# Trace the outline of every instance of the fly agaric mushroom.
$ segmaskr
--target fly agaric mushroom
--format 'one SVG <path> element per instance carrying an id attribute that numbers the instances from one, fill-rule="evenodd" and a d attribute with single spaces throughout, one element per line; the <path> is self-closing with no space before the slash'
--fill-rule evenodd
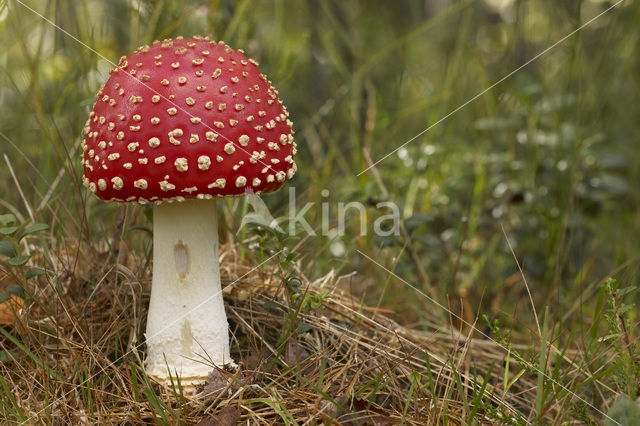
<path id="1" fill-rule="evenodd" d="M 276 90 L 254 61 L 223 43 L 201 38 L 185 39 L 178 37 L 138 48 L 131 56 L 122 58 L 102 88 L 84 129 L 86 136 L 83 142 L 84 185 L 100 199 L 122 202 L 154 203 L 153 224 L 153 279 L 146 334 L 147 353 L 145 368 L 148 374 L 162 383 L 168 383 L 170 374 L 177 372 L 186 387 L 202 383 L 211 370 L 210 362 L 218 366 L 233 363 L 229 351 L 228 327 L 221 290 L 219 269 L 216 197 L 241 195 L 249 190 L 258 193 L 275 191 L 296 172 L 292 124 Z"/>

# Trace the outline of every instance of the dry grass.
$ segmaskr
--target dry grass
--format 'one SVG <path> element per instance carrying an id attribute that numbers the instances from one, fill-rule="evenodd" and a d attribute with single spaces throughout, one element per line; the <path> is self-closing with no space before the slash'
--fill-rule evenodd
<path id="1" fill-rule="evenodd" d="M 32 296 L 34 301 L 12 329 L 5 330 L 2 340 L 3 416 L 9 423 L 46 424 L 136 424 L 140 423 L 225 424 L 236 422 L 255 424 L 435 424 L 456 419 L 491 424 L 521 416 L 520 424 L 535 413 L 535 376 L 523 375 L 505 392 L 504 388 L 505 349 L 492 341 L 473 337 L 468 331 L 441 324 L 434 318 L 427 330 L 411 330 L 396 323 L 391 312 L 365 306 L 346 292 L 341 278 L 332 273 L 314 282 L 300 276 L 302 294 L 324 295 L 322 306 L 308 311 L 288 296 L 277 261 L 258 269 L 240 253 L 240 245 L 225 244 L 221 249 L 225 300 L 232 333 L 232 353 L 240 368 L 233 372 L 218 372 L 197 396 L 186 398 L 177 387 L 163 390 L 144 376 L 140 361 L 144 356 L 143 335 L 151 279 L 135 269 L 146 262 L 125 249 L 67 250 L 56 254 L 58 280 L 43 280 Z M 549 420 L 563 408 L 561 399 L 545 411 Z M 120 253 L 121 263 L 114 264 L 109 253 Z M 510 381 L 519 370 L 512 361 Z M 296 330 L 302 323 L 308 324 L 302 333 Z"/>

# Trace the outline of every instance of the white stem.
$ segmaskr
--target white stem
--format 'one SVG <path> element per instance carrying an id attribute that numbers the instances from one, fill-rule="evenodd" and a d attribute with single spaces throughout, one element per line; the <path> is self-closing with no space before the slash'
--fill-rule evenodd
<path id="1" fill-rule="evenodd" d="M 214 200 L 188 200 L 183 202 L 165 203 L 154 207 L 153 242 L 153 268 L 152 291 L 147 322 L 146 341 L 147 346 L 146 373 L 162 382 L 169 383 L 169 368 L 173 377 L 178 373 L 182 383 L 188 386 L 203 382 L 212 369 L 211 363 L 220 366 L 232 363 L 229 352 L 229 334 L 220 283 L 216 205 Z"/>

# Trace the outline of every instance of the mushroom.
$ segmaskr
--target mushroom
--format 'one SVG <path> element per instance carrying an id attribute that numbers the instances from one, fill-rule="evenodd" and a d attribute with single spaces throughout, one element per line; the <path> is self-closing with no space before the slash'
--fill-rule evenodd
<path id="1" fill-rule="evenodd" d="M 229 349 L 229 336 L 220 283 L 216 197 L 239 196 L 249 191 L 259 194 L 276 190 L 296 173 L 292 124 L 276 90 L 266 76 L 259 71 L 257 62 L 223 43 L 199 37 L 188 39 L 178 37 L 138 48 L 132 55 L 122 58 L 102 88 L 84 129 L 83 153 L 84 185 L 100 199 L 122 202 L 153 203 L 153 279 L 146 334 L 147 355 L 145 365 L 148 375 L 165 384 L 177 373 L 185 387 L 193 387 L 205 380 L 212 367 L 233 364 Z"/>

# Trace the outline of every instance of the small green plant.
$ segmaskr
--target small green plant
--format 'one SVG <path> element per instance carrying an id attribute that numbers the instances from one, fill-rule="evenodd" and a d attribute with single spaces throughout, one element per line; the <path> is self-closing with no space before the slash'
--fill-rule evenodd
<path id="1" fill-rule="evenodd" d="M 305 314 L 322 307 L 323 300 L 330 295 L 326 292 L 311 294 L 301 288 L 302 282 L 298 275 L 295 263 L 299 256 L 299 252 L 288 248 L 297 242 L 299 238 L 285 233 L 265 222 L 253 225 L 252 231 L 258 236 L 258 242 L 253 246 L 258 250 L 262 257 L 271 256 L 276 256 L 279 267 L 275 277 L 283 283 L 286 293 L 288 307 L 276 302 L 268 302 L 267 307 L 280 309 L 293 316 L 289 319 L 296 319 L 300 313 Z M 303 332 L 309 329 L 308 325 L 300 323 L 297 332 Z M 275 220 L 279 223 L 283 220 Z"/>
<path id="2" fill-rule="evenodd" d="M 605 425 L 609 426 L 628 425 L 635 425 L 640 424 L 640 405 L 632 400 L 625 396 L 623 396 L 616 401 L 607 414 L 605 421 Z"/>
<path id="3" fill-rule="evenodd" d="M 15 295 L 24 299 L 26 295 L 24 289 L 27 281 L 33 277 L 46 274 L 46 270 L 42 268 L 34 266 L 27 266 L 28 261 L 31 259 L 32 255 L 27 253 L 26 245 L 24 240 L 27 236 L 36 234 L 49 229 L 48 225 L 40 223 L 24 223 L 20 224 L 14 214 L 4 214 L 0 216 L 0 264 L 13 282 L 6 287 L 4 292 L 0 292 L 0 302 L 7 300 L 11 294 Z"/>
<path id="4" fill-rule="evenodd" d="M 323 301 L 329 296 L 329 292 L 311 293 L 301 286 L 303 282 L 296 267 L 295 263 L 299 256 L 299 252 L 288 247 L 295 245 L 299 238 L 294 235 L 289 235 L 280 231 L 276 226 L 262 222 L 252 224 L 252 232 L 258 236 L 258 241 L 251 246 L 260 253 L 261 258 L 273 256 L 278 260 L 278 268 L 273 277 L 281 282 L 285 292 L 286 304 L 275 300 L 267 301 L 264 306 L 270 309 L 274 308 L 283 311 L 285 316 L 285 322 L 278 340 L 277 349 L 278 357 L 284 352 L 291 337 L 310 331 L 311 325 L 302 320 L 301 316 L 323 307 Z"/>
<path id="5" fill-rule="evenodd" d="M 548 311 L 546 309 L 539 351 L 537 355 L 534 346 L 529 346 L 527 353 L 523 354 L 516 350 L 511 344 L 511 335 L 510 331 L 501 329 L 498 318 L 491 322 L 487 315 L 483 315 L 483 318 L 490 330 L 494 341 L 504 348 L 507 352 L 503 381 L 502 386 L 505 393 L 520 379 L 523 374 L 527 373 L 533 376 L 537 376 L 536 399 L 536 411 L 540 421 L 544 414 L 546 405 L 545 400 L 554 389 L 553 385 L 561 382 L 558 376 L 558 371 L 553 372 L 550 377 L 545 373 L 548 354 Z M 518 371 L 511 380 L 509 376 L 510 364 L 512 358 L 518 367 Z M 495 410 L 486 410 L 490 415 L 501 421 L 507 421 L 502 417 L 498 415 L 502 413 Z M 509 424 L 520 424 L 525 421 L 519 417 L 510 419 Z"/>
<path id="6" fill-rule="evenodd" d="M 638 390 L 640 386 L 640 356 L 637 345 L 632 339 L 630 329 L 630 317 L 635 304 L 629 304 L 624 301 L 626 296 L 632 294 L 637 288 L 632 286 L 620 288 L 616 279 L 609 278 L 605 284 L 605 289 L 607 296 L 608 310 L 605 315 L 605 319 L 609 325 L 609 334 L 605 339 L 611 341 L 617 352 L 622 368 L 617 376 L 622 388 L 630 398 L 635 399 L 638 395 Z"/>
<path id="7" fill-rule="evenodd" d="M 504 347 L 510 347 L 510 330 L 504 330 L 504 331 L 500 328 L 499 319 L 492 320 L 485 314 L 482 315 L 483 319 L 487 325 L 490 331 L 493 336 L 493 340 L 495 341 Z"/>

